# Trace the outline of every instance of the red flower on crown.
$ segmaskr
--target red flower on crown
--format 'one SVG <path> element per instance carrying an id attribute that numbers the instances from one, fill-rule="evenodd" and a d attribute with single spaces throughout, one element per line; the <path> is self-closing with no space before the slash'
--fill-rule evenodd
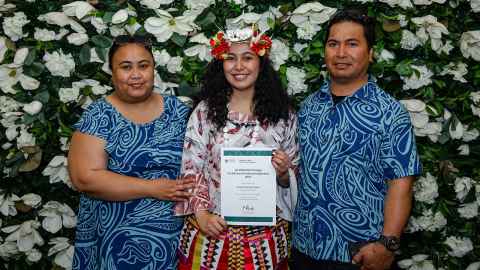
<path id="1" fill-rule="evenodd" d="M 225 56 L 228 52 L 230 47 L 228 43 L 224 38 L 224 33 L 222 32 L 218 32 L 214 37 L 210 39 L 211 53 L 215 58 L 219 60 L 223 60 Z"/>
<path id="2" fill-rule="evenodd" d="M 272 45 L 272 42 L 270 38 L 266 35 L 261 35 L 261 37 L 256 42 L 252 41 L 250 47 L 251 45 L 251 50 L 255 52 L 258 56 L 263 56 L 268 53 L 268 52 Z"/>
<path id="3" fill-rule="evenodd" d="M 230 49 L 230 45 L 232 41 L 225 39 L 225 34 L 221 31 L 216 34 L 210 39 L 211 53 L 214 58 L 218 60 L 224 60 Z M 272 42 L 269 36 L 261 33 L 259 37 L 259 31 L 253 31 L 250 35 L 250 47 L 253 52 L 255 52 L 258 56 L 262 56 L 267 55 L 272 45 Z M 236 38 L 235 40 L 232 42 L 236 42 Z"/>

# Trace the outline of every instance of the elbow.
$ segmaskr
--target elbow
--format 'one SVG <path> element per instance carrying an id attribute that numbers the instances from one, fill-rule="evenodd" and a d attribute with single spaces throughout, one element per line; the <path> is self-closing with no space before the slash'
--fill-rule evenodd
<path id="1" fill-rule="evenodd" d="M 71 182 L 74 188 L 79 192 L 86 193 L 90 193 L 91 191 L 91 182 L 92 176 L 91 178 L 91 173 L 85 172 L 82 173 L 78 172 L 73 168 L 69 167 L 69 173 Z"/>

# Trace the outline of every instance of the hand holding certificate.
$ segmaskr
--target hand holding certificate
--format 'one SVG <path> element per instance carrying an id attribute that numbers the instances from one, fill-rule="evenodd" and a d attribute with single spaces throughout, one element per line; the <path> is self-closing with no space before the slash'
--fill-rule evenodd
<path id="1" fill-rule="evenodd" d="M 223 148 L 221 158 L 221 214 L 229 225 L 255 225 L 272 226 L 276 224 L 276 174 L 271 162 L 272 152 L 272 148 Z"/>

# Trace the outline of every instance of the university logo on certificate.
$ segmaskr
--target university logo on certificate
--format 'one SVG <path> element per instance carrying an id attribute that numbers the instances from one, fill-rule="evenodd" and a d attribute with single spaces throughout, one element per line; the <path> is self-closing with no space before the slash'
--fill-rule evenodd
<path id="1" fill-rule="evenodd" d="M 276 224 L 276 173 L 271 161 L 273 148 L 229 148 L 223 147 L 221 154 L 221 215 L 229 225 L 241 225 L 272 226 Z"/>

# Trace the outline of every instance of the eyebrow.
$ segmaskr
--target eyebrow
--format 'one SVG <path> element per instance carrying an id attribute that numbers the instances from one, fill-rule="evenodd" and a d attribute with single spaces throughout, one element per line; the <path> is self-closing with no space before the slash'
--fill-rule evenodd
<path id="1" fill-rule="evenodd" d="M 128 64 L 132 64 L 135 62 L 131 61 L 125 60 L 123 61 L 122 61 L 117 65 Z M 137 63 L 141 64 L 147 62 L 147 63 L 151 63 L 151 61 L 147 59 L 143 59 L 137 62 Z"/>
<path id="2" fill-rule="evenodd" d="M 247 51 L 245 52 L 236 54 L 231 52 L 228 53 L 228 55 L 236 56 L 238 55 L 242 56 L 247 55 L 254 55 L 255 53 L 251 51 Z"/>
<path id="3" fill-rule="evenodd" d="M 356 38 L 348 38 L 350 39 L 342 40 L 346 42 L 354 41 L 358 42 L 360 40 Z M 339 42 L 342 41 L 334 38 L 330 38 L 326 41 L 328 42 L 333 41 Z"/>

